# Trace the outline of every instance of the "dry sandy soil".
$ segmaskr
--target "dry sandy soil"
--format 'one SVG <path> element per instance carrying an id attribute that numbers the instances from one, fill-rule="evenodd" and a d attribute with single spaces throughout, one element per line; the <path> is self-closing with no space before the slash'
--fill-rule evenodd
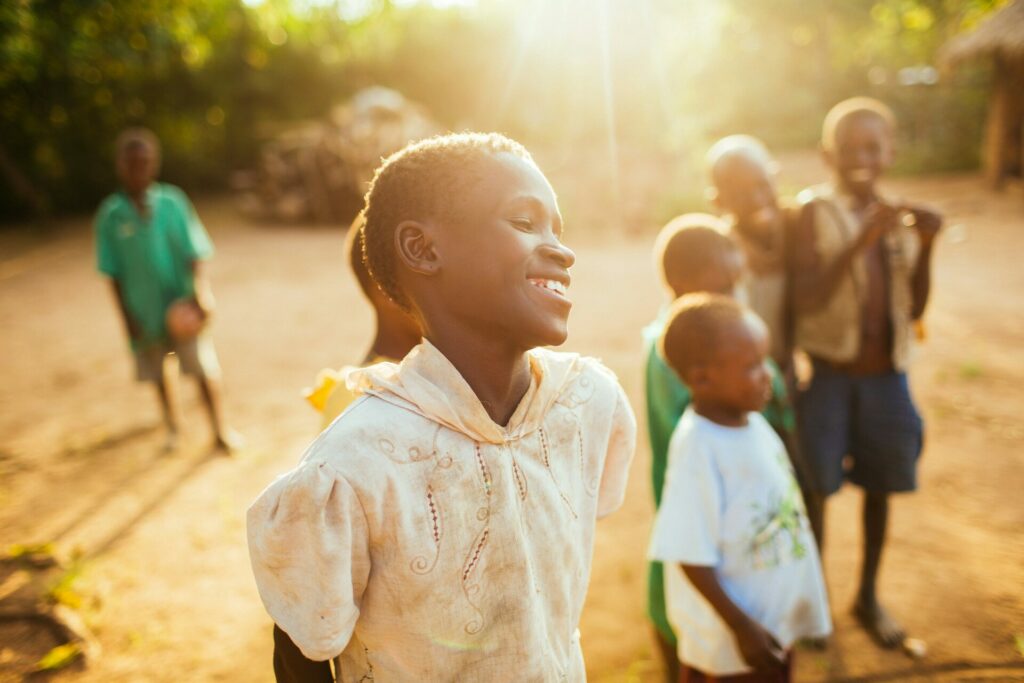
<path id="1" fill-rule="evenodd" d="M 88 218 L 68 221 L 46 237 L 6 232 L 0 241 L 0 544 L 53 542 L 61 555 L 80 554 L 72 590 L 103 651 L 87 668 L 74 666 L 53 676 L 58 681 L 270 681 L 270 628 L 251 579 L 244 539 L 244 509 L 265 484 L 295 463 L 318 420 L 299 395 L 320 368 L 358 360 L 368 342 L 370 315 L 341 261 L 343 234 L 332 228 L 255 226 L 238 218 L 227 200 L 199 201 L 199 208 L 219 249 L 211 271 L 219 306 L 214 334 L 225 372 L 229 417 L 248 438 L 247 450 L 232 459 L 210 456 L 208 430 L 193 386 L 183 386 L 188 438 L 180 454 L 162 455 L 158 407 L 148 387 L 133 383 L 128 354 L 106 284 L 93 270 Z M 1019 193 L 992 195 L 974 175 L 893 180 L 893 191 L 938 205 L 949 221 L 939 246 L 927 341 L 917 355 L 911 381 L 929 428 L 919 493 L 895 501 L 890 548 L 883 567 L 882 596 L 913 634 L 929 642 L 930 654 L 920 661 L 877 649 L 849 616 L 860 552 L 858 491 L 845 488 L 829 505 L 826 567 L 837 630 L 827 651 L 801 653 L 798 681 L 1024 680 L 1024 457 L 1024 393 L 1024 266 L 1024 202 Z M 600 525 L 589 597 L 582 626 L 588 668 L 593 681 L 657 681 L 661 678 L 644 613 L 645 547 L 652 516 L 646 441 L 641 438 L 625 507 Z M 567 233 L 578 254 L 570 348 L 601 357 L 617 372 L 642 417 L 640 330 L 663 302 L 650 255 L 654 225 L 590 236 L 582 226 Z M 45 652 L 47 643 L 12 625 L 0 625 L 0 680 L 21 680 L 16 671 Z M 805 154 L 786 163 L 791 187 L 818 179 L 823 171 Z"/>

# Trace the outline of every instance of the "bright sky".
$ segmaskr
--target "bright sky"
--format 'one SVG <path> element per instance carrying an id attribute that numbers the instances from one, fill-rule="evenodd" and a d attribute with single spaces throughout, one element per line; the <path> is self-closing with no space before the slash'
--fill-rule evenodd
<path id="1" fill-rule="evenodd" d="M 291 0 L 292 6 L 300 13 L 309 9 L 337 5 L 339 16 L 348 21 L 357 21 L 371 12 L 375 4 L 375 0 Z M 475 6 L 478 0 L 392 0 L 394 5 L 402 7 L 418 4 L 428 4 L 437 8 Z M 257 6 L 263 4 L 266 0 L 243 0 L 244 3 L 250 6 Z"/>

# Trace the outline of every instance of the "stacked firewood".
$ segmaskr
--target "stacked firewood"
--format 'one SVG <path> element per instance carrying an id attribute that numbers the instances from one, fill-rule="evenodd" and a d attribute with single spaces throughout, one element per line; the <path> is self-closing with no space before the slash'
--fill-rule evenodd
<path id="1" fill-rule="evenodd" d="M 335 224 L 349 222 L 359 210 L 369 182 L 382 159 L 408 143 L 442 131 L 423 107 L 406 99 L 398 92 L 380 87 L 372 87 L 359 92 L 347 103 L 334 108 L 326 120 L 306 123 L 284 131 L 263 145 L 258 169 L 235 174 L 232 184 L 238 195 L 239 207 L 250 218 L 280 222 L 310 221 Z"/>

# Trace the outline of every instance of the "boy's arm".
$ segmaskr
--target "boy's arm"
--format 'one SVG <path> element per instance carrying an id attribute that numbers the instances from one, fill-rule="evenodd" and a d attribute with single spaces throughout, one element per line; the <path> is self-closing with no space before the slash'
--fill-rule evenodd
<path id="1" fill-rule="evenodd" d="M 215 301 L 213 296 L 211 287 L 201 260 L 196 259 L 191 261 L 191 270 L 193 278 L 193 297 L 197 304 L 204 314 L 208 316 L 213 313 L 215 306 Z"/>
<path id="2" fill-rule="evenodd" d="M 618 381 L 612 373 L 602 367 L 602 371 L 607 373 L 606 377 L 612 382 L 616 398 L 616 403 L 611 416 L 611 429 L 598 491 L 597 512 L 597 519 L 607 516 L 619 508 L 624 500 L 630 465 L 635 452 L 636 442 L 636 420 L 627 396 Z"/>
<path id="3" fill-rule="evenodd" d="M 276 683 L 333 683 L 334 679 L 332 674 L 330 661 L 314 661 L 306 658 L 290 638 L 276 623 L 273 628 L 274 649 L 273 656 L 273 663 Z"/>
<path id="4" fill-rule="evenodd" d="M 648 356 L 645 371 L 645 387 L 649 444 L 651 452 L 651 468 L 652 484 L 656 507 L 660 505 L 667 466 L 668 448 L 672 433 L 689 402 L 689 392 L 658 354 L 655 345 L 648 346 Z"/>
<path id="5" fill-rule="evenodd" d="M 252 568 L 260 596 L 269 614 L 309 661 L 326 661 L 338 656 L 348 645 L 354 632 L 371 569 L 369 528 L 364 509 L 352 485 L 326 462 L 318 459 L 317 449 L 327 447 L 319 439 L 307 452 L 301 464 L 293 471 L 280 477 L 262 493 L 247 511 L 247 537 Z"/>
<path id="6" fill-rule="evenodd" d="M 116 278 L 111 278 L 110 280 L 116 301 L 124 322 L 126 331 L 130 339 L 136 341 L 140 339 L 142 335 L 142 328 L 129 311 L 125 302 L 120 283 Z"/>
<path id="7" fill-rule="evenodd" d="M 899 209 L 882 203 L 877 203 L 870 208 L 864 219 L 864 227 L 859 236 L 845 248 L 829 263 L 823 265 L 817 252 L 814 227 L 814 202 L 809 202 L 802 209 L 795 232 L 792 269 L 793 297 L 793 307 L 796 314 L 812 313 L 824 307 L 832 297 L 854 260 L 866 249 L 872 246 L 889 230 L 897 224 Z"/>
<path id="8" fill-rule="evenodd" d="M 922 316 L 926 308 L 930 294 L 931 276 L 931 258 L 934 240 L 942 225 L 942 216 L 935 212 L 919 207 L 912 207 L 908 209 L 913 216 L 920 243 L 920 249 L 912 276 L 912 319 L 917 320 Z"/>
<path id="9" fill-rule="evenodd" d="M 722 587 L 715 573 L 714 567 L 682 564 L 680 566 L 688 579 L 717 612 L 733 633 L 741 653 L 747 664 L 759 672 L 767 672 L 779 669 L 785 658 L 785 653 L 773 636 L 759 624 L 751 618 L 731 600 Z"/>

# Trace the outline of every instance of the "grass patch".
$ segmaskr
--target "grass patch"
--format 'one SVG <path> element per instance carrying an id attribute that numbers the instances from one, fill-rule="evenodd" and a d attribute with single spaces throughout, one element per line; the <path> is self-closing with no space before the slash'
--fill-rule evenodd
<path id="1" fill-rule="evenodd" d="M 979 362 L 973 360 L 962 362 L 959 368 L 959 376 L 965 380 L 976 380 L 984 376 L 984 370 Z"/>

